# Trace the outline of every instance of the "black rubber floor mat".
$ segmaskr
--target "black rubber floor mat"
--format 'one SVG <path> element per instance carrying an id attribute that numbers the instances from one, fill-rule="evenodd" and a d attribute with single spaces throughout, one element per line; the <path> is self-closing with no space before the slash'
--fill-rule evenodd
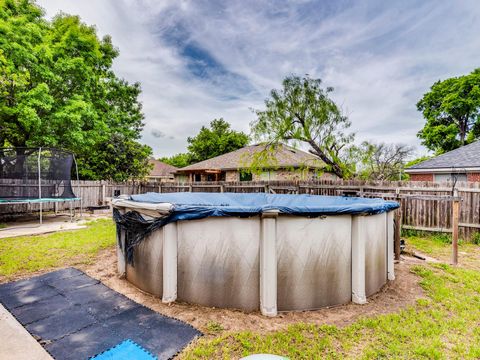
<path id="1" fill-rule="evenodd" d="M 136 303 L 76 269 L 68 268 L 28 279 L 0 285 L 0 301 L 26 328 L 44 347 L 55 359 L 87 359 L 106 350 L 130 338 L 160 359 L 169 359 L 179 352 L 192 340 L 202 334 L 191 326 L 178 320 L 161 315 Z"/>

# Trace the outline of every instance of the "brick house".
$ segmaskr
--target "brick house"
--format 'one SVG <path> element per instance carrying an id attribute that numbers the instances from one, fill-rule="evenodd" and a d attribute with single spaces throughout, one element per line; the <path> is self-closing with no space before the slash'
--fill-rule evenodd
<path id="1" fill-rule="evenodd" d="M 264 144 L 257 144 L 244 147 L 235 151 L 218 156 L 177 170 L 175 174 L 175 180 L 180 182 L 215 181 L 249 181 L 272 180 L 307 180 L 322 177 L 334 178 L 335 175 L 321 171 L 326 166 L 317 156 L 295 148 L 282 144 L 269 151 L 271 162 L 267 161 L 263 163 L 261 171 L 250 172 L 249 169 L 255 155 L 266 149 Z"/>
<path id="2" fill-rule="evenodd" d="M 405 172 L 409 174 L 411 181 L 451 182 L 456 181 L 480 182 L 480 140 L 469 144 L 420 163 L 406 169 Z"/>
<path id="3" fill-rule="evenodd" d="M 154 180 L 158 182 L 174 182 L 174 173 L 179 169 L 173 166 L 154 159 L 149 159 L 149 163 L 152 165 L 152 169 L 146 177 L 149 180 Z"/>

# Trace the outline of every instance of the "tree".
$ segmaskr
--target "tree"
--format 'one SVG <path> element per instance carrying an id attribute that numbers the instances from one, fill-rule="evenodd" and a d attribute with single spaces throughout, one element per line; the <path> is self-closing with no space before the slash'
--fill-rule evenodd
<path id="1" fill-rule="evenodd" d="M 0 146 L 13 146 L 21 153 L 24 147 L 58 147 L 73 151 L 78 159 L 80 177 L 92 179 L 122 179 L 144 175 L 148 170 L 148 159 L 152 149 L 138 143 L 143 125 L 143 116 L 138 97 L 140 93 L 140 84 L 130 84 L 116 76 L 112 70 L 112 63 L 118 52 L 112 44 L 110 37 L 98 38 L 94 27 L 83 24 L 77 16 L 59 14 L 50 22 L 44 19 L 42 10 L 30 0 L 7 0 L 0 2 Z M 124 151 L 121 156 L 127 161 L 123 164 L 119 163 L 120 148 Z"/>
<path id="2" fill-rule="evenodd" d="M 406 161 L 412 155 L 414 148 L 400 144 L 389 144 L 381 143 L 377 144 L 366 141 L 364 141 L 360 146 L 356 147 L 357 160 L 357 176 L 366 180 L 397 180 L 403 178 L 403 171 Z"/>
<path id="3" fill-rule="evenodd" d="M 407 162 L 405 166 L 406 168 L 411 167 L 415 165 L 430 159 L 432 157 L 430 156 L 425 155 L 414 159 Z"/>
<path id="4" fill-rule="evenodd" d="M 256 110 L 257 119 L 251 123 L 251 129 L 255 138 L 273 144 L 284 141 L 289 142 L 299 142 L 307 144 L 311 153 L 320 157 L 326 163 L 326 170 L 331 171 L 341 178 L 345 178 L 351 176 L 351 169 L 343 158 L 343 154 L 354 138 L 354 134 L 347 134 L 346 131 L 351 125 L 347 117 L 343 115 L 340 109 L 328 95 L 334 90 L 330 87 L 323 89 L 321 85 L 321 80 L 308 77 L 288 76 L 283 81 L 283 88 L 279 90 L 272 90 L 269 98 L 265 100 L 265 110 Z"/>
<path id="5" fill-rule="evenodd" d="M 480 68 L 467 75 L 436 82 L 417 104 L 418 110 L 422 112 L 426 120 L 426 124 L 418 134 L 419 137 L 427 148 L 434 151 L 438 154 L 452 150 L 475 140 L 480 134 Z"/>
<path id="6" fill-rule="evenodd" d="M 215 119 L 210 122 L 210 128 L 203 126 L 195 137 L 187 137 L 188 147 L 188 153 L 179 153 L 170 157 L 163 157 L 158 160 L 177 167 L 184 167 L 194 163 L 212 158 L 229 152 L 234 151 L 247 145 L 249 141 L 249 137 L 245 133 L 237 131 L 231 129 L 231 125 L 222 118 Z"/>
<path id="7" fill-rule="evenodd" d="M 179 153 L 169 157 L 163 157 L 158 159 L 158 160 L 176 167 L 181 168 L 187 166 L 191 164 L 191 157 L 189 153 Z"/>
<path id="8" fill-rule="evenodd" d="M 91 156 L 88 163 L 89 166 L 83 168 L 83 173 L 84 177 L 95 180 L 109 179 L 115 181 L 125 181 L 131 179 L 135 179 L 142 178 L 149 173 L 153 166 L 148 163 L 146 165 L 144 159 L 150 157 L 152 152 L 150 147 L 139 143 L 130 139 L 126 139 L 120 134 L 112 136 L 109 142 L 104 142 L 100 143 Z"/>
<path id="9" fill-rule="evenodd" d="M 231 128 L 230 124 L 222 118 L 218 119 L 215 119 L 210 122 L 210 128 L 203 126 L 198 134 L 194 137 L 189 137 L 187 140 L 189 144 L 188 147 L 188 151 L 191 158 L 189 162 L 193 163 L 209 159 L 241 148 L 247 145 L 249 141 L 249 137 L 245 133 L 233 130 Z"/>

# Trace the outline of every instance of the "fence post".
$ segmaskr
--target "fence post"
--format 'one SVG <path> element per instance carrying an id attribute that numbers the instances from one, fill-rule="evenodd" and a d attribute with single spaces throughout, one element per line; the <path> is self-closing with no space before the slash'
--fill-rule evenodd
<path id="1" fill-rule="evenodd" d="M 102 181 L 102 205 L 105 205 L 106 203 L 106 186 L 105 181 Z"/>
<path id="2" fill-rule="evenodd" d="M 54 205 L 54 212 L 56 216 L 58 213 L 58 202 L 55 202 Z M 55 195 L 58 196 L 58 185 L 56 182 L 54 186 L 55 188 Z"/>
<path id="3" fill-rule="evenodd" d="M 453 265 L 457 265 L 458 261 L 458 234 L 459 228 L 458 223 L 459 225 L 460 205 L 460 201 L 458 197 L 458 193 L 457 189 L 454 189 L 452 207 L 452 257 L 451 261 Z"/>
<path id="4" fill-rule="evenodd" d="M 401 207 L 396 210 L 395 209 L 394 226 L 394 246 L 395 260 L 400 260 L 401 248 L 400 246 L 401 242 L 401 225 L 402 211 L 400 199 L 400 191 L 397 187 L 396 192 L 396 196 L 395 198 L 397 202 L 399 202 L 400 206 Z"/>

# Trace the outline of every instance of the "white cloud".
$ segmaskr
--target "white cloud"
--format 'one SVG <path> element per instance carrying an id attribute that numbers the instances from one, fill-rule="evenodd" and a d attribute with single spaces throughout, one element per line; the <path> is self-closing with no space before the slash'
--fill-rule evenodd
<path id="1" fill-rule="evenodd" d="M 395 2 L 372 1 L 352 4 L 348 1 L 327 2 L 298 1 L 294 2 L 244 1 L 219 2 L 205 1 L 78 1 L 40 0 L 50 18 L 60 10 L 79 15 L 87 24 L 95 24 L 100 35 L 110 34 L 121 53 L 114 65 L 118 74 L 130 81 L 140 81 L 143 90 L 142 99 L 146 116 L 146 124 L 143 140 L 153 147 L 157 157 L 184 151 L 187 137 L 193 135 L 213 118 L 224 117 L 237 129 L 248 131 L 248 124 L 254 117 L 249 108 L 259 108 L 271 88 L 280 86 L 281 78 L 291 73 L 308 74 L 323 78 L 326 84 L 336 88 L 334 97 L 348 113 L 360 140 L 369 139 L 420 145 L 416 135 L 424 122 L 414 105 L 435 80 L 469 72 L 477 66 L 480 49 L 480 4 L 475 1 L 451 2 L 447 1 Z M 206 55 L 202 64 L 212 62 L 213 75 L 195 76 L 191 68 L 192 57 Z M 172 31 L 180 32 L 181 40 L 171 38 Z M 194 46 L 188 54 L 184 48 L 187 44 Z"/>

